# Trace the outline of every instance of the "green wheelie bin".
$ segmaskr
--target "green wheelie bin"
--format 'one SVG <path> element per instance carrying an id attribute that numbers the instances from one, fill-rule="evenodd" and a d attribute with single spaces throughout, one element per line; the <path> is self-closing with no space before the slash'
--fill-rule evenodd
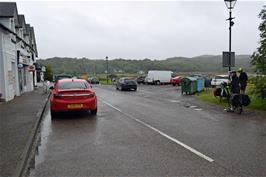
<path id="1" fill-rule="evenodd" d="M 189 95 L 193 94 L 197 92 L 197 79 L 193 77 L 185 77 L 187 78 L 183 78 L 181 82 L 181 92 L 182 94 L 186 93 L 184 94 L 189 94 Z"/>

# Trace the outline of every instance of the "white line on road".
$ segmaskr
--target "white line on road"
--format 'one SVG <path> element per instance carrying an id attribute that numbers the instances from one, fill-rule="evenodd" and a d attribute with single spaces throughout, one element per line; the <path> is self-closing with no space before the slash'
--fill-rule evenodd
<path id="1" fill-rule="evenodd" d="M 148 124 L 126 113 L 121 111 L 120 109 L 105 101 L 102 102 L 114 109 L 125 115 L 131 119 L 132 119 L 145 126 L 146 127 L 147 127 L 158 133 L 168 139 L 181 146 L 195 154 L 204 159 L 210 162 L 214 162 L 214 159 L 211 158 L 205 155 L 193 148 L 174 138 L 164 133 Z"/>
<path id="2" fill-rule="evenodd" d="M 105 101 L 102 102 L 114 109 L 122 113 L 123 113 L 121 110 L 115 107 L 109 103 Z"/>
<path id="3" fill-rule="evenodd" d="M 139 89 L 138 91 L 145 93 L 152 94 L 153 94 L 155 93 L 150 91 Z"/>
<path id="4" fill-rule="evenodd" d="M 169 102 L 176 103 L 180 103 L 182 101 L 178 100 L 168 100 Z"/>

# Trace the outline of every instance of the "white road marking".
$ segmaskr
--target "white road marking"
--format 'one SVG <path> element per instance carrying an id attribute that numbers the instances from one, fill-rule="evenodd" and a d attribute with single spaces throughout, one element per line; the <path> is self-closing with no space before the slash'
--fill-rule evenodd
<path id="1" fill-rule="evenodd" d="M 180 100 L 169 100 L 169 102 L 176 103 L 180 103 Z"/>
<path id="2" fill-rule="evenodd" d="M 203 110 L 200 108 L 198 108 L 193 110 L 199 111 Z"/>
<path id="3" fill-rule="evenodd" d="M 122 113 L 123 112 L 119 109 L 115 107 L 109 103 L 105 101 L 102 102 L 114 109 Z"/>
<path id="4" fill-rule="evenodd" d="M 152 94 L 153 94 L 155 93 L 150 91 L 139 89 L 138 91 L 145 93 Z"/>
<path id="5" fill-rule="evenodd" d="M 181 146 L 195 154 L 204 159 L 208 161 L 209 162 L 214 162 L 214 159 L 211 158 L 207 156 L 193 148 L 174 138 L 164 133 L 148 124 L 126 113 L 121 111 L 120 109 L 105 101 L 102 102 L 114 109 L 125 115 L 131 119 L 134 120 L 139 123 L 145 126 L 146 127 L 147 127 L 158 133 L 168 139 Z"/>

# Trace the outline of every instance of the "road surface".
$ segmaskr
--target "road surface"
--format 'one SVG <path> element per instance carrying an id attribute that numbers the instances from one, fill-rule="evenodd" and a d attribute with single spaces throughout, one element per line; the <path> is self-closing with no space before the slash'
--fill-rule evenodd
<path id="1" fill-rule="evenodd" d="M 41 128 L 40 144 L 35 157 L 35 166 L 31 171 L 29 176 L 33 177 L 62 176 L 266 176 L 266 123 L 265 114 L 256 115 L 249 111 L 240 116 L 235 114 L 225 112 L 220 108 L 203 104 L 190 96 L 181 96 L 179 87 L 165 86 L 140 86 L 137 92 L 131 91 L 117 91 L 111 86 L 94 86 L 98 97 L 98 116 L 92 116 L 86 112 L 74 113 L 64 113 L 52 120 L 48 109 Z"/>

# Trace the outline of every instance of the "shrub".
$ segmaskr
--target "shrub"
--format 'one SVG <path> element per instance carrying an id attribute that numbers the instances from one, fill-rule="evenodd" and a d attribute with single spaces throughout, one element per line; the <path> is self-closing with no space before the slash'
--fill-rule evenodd
<path id="1" fill-rule="evenodd" d="M 257 77 L 251 78 L 250 82 L 255 86 L 252 90 L 253 94 L 254 94 L 264 99 L 266 98 L 266 76 L 255 76 Z"/>

